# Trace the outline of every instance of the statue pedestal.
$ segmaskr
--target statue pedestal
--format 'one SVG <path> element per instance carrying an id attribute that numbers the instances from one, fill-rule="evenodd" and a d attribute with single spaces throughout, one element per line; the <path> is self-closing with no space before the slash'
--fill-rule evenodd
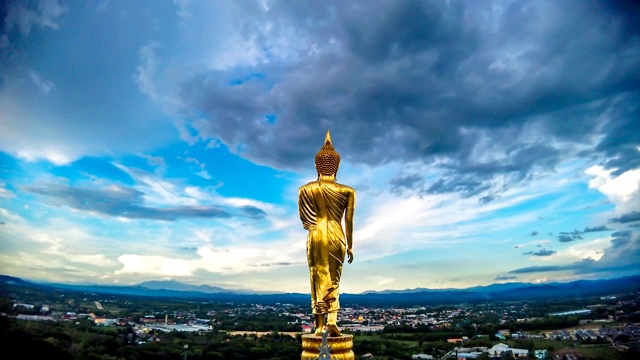
<path id="1" fill-rule="evenodd" d="M 330 353 L 332 359 L 347 360 L 355 360 L 355 355 L 352 350 L 353 346 L 353 335 L 344 335 L 344 334 L 338 337 L 327 337 L 327 343 L 331 348 Z M 302 335 L 302 345 L 303 351 L 301 356 L 301 360 L 310 360 L 315 359 L 321 354 L 319 349 L 322 344 L 323 339 L 321 336 L 311 335 Z"/>

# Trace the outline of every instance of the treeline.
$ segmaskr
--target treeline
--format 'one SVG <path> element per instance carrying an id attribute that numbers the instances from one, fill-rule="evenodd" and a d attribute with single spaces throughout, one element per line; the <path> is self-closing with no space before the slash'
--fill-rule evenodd
<path id="1" fill-rule="evenodd" d="M 260 313 L 255 314 L 240 314 L 232 317 L 224 314 L 218 315 L 216 319 L 217 321 L 215 327 L 222 330 L 257 331 L 272 331 L 295 332 L 301 331 L 301 324 L 295 323 L 296 317 L 287 317 L 276 314 Z"/>
<path id="2" fill-rule="evenodd" d="M 20 357 L 25 358 L 79 359 L 97 359 L 108 360 L 113 358 L 118 350 L 133 340 L 133 330 L 125 328 L 97 328 L 87 321 L 81 321 L 76 325 L 69 322 L 33 322 L 21 321 L 0 315 L 0 342 L 4 349 L 9 349 Z"/>
<path id="3" fill-rule="evenodd" d="M 512 332 L 517 331 L 526 331 L 549 330 L 568 328 L 579 325 L 581 319 L 586 318 L 582 316 L 551 316 L 553 317 L 548 317 L 531 321 L 523 322 L 513 322 L 506 324 L 506 328 L 510 329 Z"/>
<path id="4" fill-rule="evenodd" d="M 206 333 L 202 335 L 178 332 L 150 334 L 145 335 L 146 343 L 140 344 L 132 328 L 128 327 L 97 327 L 87 320 L 83 320 L 76 323 L 68 322 L 31 322 L 0 316 L 0 346 L 22 358 L 47 358 L 65 360 L 112 360 L 193 359 L 212 360 L 235 359 L 240 360 L 251 359 L 286 360 L 300 359 L 302 340 L 274 333 L 260 337 L 252 336 L 229 336 L 223 333 Z M 151 336 L 153 340 L 149 340 L 146 336 Z"/>

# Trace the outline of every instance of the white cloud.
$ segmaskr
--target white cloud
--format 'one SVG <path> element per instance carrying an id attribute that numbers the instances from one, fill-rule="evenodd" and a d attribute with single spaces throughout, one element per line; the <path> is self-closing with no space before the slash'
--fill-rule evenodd
<path id="1" fill-rule="evenodd" d="M 192 15 L 189 9 L 193 1 L 191 0 L 173 0 L 174 4 L 179 8 L 176 12 L 177 15 L 183 18 L 187 21 L 191 19 Z"/>
<path id="2" fill-rule="evenodd" d="M 379 287 L 387 285 L 392 284 L 395 282 L 395 278 L 382 276 L 374 276 L 376 277 L 371 277 L 368 282 L 374 284 L 375 284 L 375 286 Z"/>
<path id="3" fill-rule="evenodd" d="M 4 208 L 0 208 L 0 215 L 3 219 L 8 220 L 12 222 L 19 223 L 24 223 L 24 219 L 20 216 Z"/>
<path id="4" fill-rule="evenodd" d="M 91 273 L 95 270 L 88 269 L 97 267 L 105 269 L 114 268 L 118 263 L 108 257 L 113 247 L 112 239 L 94 235 L 88 228 L 65 219 L 57 218 L 52 218 L 37 224 L 30 222 L 23 218 L 4 209 L 0 208 L 0 215 L 8 220 L 6 225 L 0 227 L 0 233 L 4 242 L 4 253 L 20 256 L 19 253 L 29 253 L 31 260 L 38 263 L 50 261 L 62 267 L 68 266 L 74 268 L 78 274 L 84 272 Z M 18 268 L 24 268 L 23 264 L 19 261 L 11 261 Z M 83 268 L 71 263 L 84 264 Z"/>
<path id="5" fill-rule="evenodd" d="M 469 236 L 475 239 L 482 234 L 494 233 L 517 228 L 525 224 L 537 222 L 539 217 L 539 209 L 533 208 L 527 212 L 509 212 L 509 209 L 520 206 L 541 196 L 560 190 L 569 183 L 558 184 L 555 180 L 551 179 L 537 183 L 534 188 L 530 184 L 512 187 L 502 193 L 501 197 L 488 203 L 480 203 L 477 197 L 462 198 L 454 194 L 427 194 L 408 196 L 399 196 L 386 192 L 374 194 L 368 191 L 359 197 L 356 207 L 357 224 L 354 239 L 356 251 L 367 259 L 381 257 L 432 246 L 452 246 L 470 241 Z M 379 170 L 364 171 L 366 178 L 376 179 L 380 177 Z M 362 178 L 355 178 L 351 175 L 352 181 L 356 183 L 367 182 Z M 497 239 L 486 239 L 494 243 Z"/>
<path id="6" fill-rule="evenodd" d="M 215 190 L 221 185 L 213 186 L 208 186 L 203 188 L 195 186 L 186 186 L 181 183 L 181 180 L 166 180 L 158 174 L 152 173 L 135 168 L 126 166 L 113 162 L 112 164 L 131 176 L 136 182 L 135 189 L 143 193 L 146 204 L 150 206 L 185 206 L 212 205 L 224 207 L 231 207 L 230 212 L 234 214 L 238 212 L 237 208 L 248 206 L 255 207 L 266 212 L 268 216 L 268 220 L 282 225 L 281 217 L 290 215 L 287 212 L 287 206 L 282 207 L 269 203 L 249 198 L 229 197 L 225 197 L 218 194 Z M 206 174 L 197 174 L 200 176 L 211 176 L 205 172 Z M 263 228 L 263 232 L 270 229 Z M 228 220 L 230 223 L 234 220 Z"/>
<path id="7" fill-rule="evenodd" d="M 306 256 L 304 252 L 304 246 L 292 246 L 291 241 L 282 241 L 275 243 L 262 244 L 248 243 L 229 246 L 215 247 L 208 245 L 202 246 L 196 251 L 200 258 L 188 260 L 172 258 L 167 256 L 150 255 L 125 254 L 118 257 L 118 261 L 122 263 L 122 268 L 116 271 L 115 275 L 123 275 L 129 273 L 134 273 L 146 275 L 154 275 L 184 277 L 191 276 L 198 270 L 205 270 L 211 273 L 220 274 L 244 274 L 248 276 L 253 273 L 257 273 L 271 271 L 276 268 L 284 267 L 306 263 Z M 200 233 L 205 241 L 211 243 L 208 239 L 208 234 Z M 304 243 L 301 239 L 300 243 Z"/>
<path id="8" fill-rule="evenodd" d="M 68 256 L 68 259 L 73 262 L 101 267 L 107 268 L 108 267 L 113 267 L 117 263 L 113 260 L 108 258 L 103 254 L 81 254 L 77 255 Z"/>
<path id="9" fill-rule="evenodd" d="M 542 246 L 546 246 L 551 245 L 552 241 L 548 239 L 543 239 L 539 240 L 535 240 L 524 243 L 520 243 L 513 246 L 513 248 L 520 249 L 528 247 L 541 245 Z"/>
<path id="10" fill-rule="evenodd" d="M 555 262 L 566 263 L 589 259 L 597 261 L 601 259 L 605 253 L 605 252 L 611 245 L 611 238 L 605 237 L 607 238 L 600 238 L 590 241 L 586 241 L 576 242 L 572 245 L 564 249 L 560 250 L 548 257 L 539 257 L 536 260 L 543 262 Z"/>
<path id="11" fill-rule="evenodd" d="M 601 166 L 597 165 L 587 169 L 585 173 L 595 177 L 589 181 L 589 187 L 598 190 L 609 197 L 614 202 L 617 204 L 623 204 L 631 200 L 636 193 L 637 193 L 640 186 L 640 169 L 630 170 L 616 177 L 611 176 L 613 169 L 607 170 Z"/>
<path id="12" fill-rule="evenodd" d="M 205 179 L 209 180 L 213 177 L 205 170 L 203 170 L 198 172 L 195 174 Z"/>
<path id="13" fill-rule="evenodd" d="M 55 90 L 56 88 L 54 84 L 50 81 L 43 80 L 35 71 L 29 71 L 28 74 L 33 83 L 36 85 L 40 92 L 45 93 L 43 94 L 48 94 Z"/>
<path id="14" fill-rule="evenodd" d="M 0 198 L 4 198 L 8 199 L 9 198 L 13 198 L 15 195 L 11 190 L 7 189 L 7 184 L 4 182 L 0 181 Z"/>
<path id="15" fill-rule="evenodd" d="M 587 169 L 585 173 L 593 177 L 589 182 L 589 188 L 597 190 L 607 196 L 610 201 L 616 205 L 615 213 L 621 215 L 630 211 L 638 210 L 640 202 L 640 169 L 630 170 L 625 172 L 618 176 L 612 176 L 612 170 L 607 170 L 597 164 Z"/>
<path id="16" fill-rule="evenodd" d="M 56 165 L 65 165 L 71 162 L 76 159 L 67 154 L 66 151 L 61 151 L 52 147 L 45 146 L 32 147 L 27 150 L 22 150 L 17 153 L 18 157 L 30 162 L 34 162 L 40 159 L 45 159 Z"/>
<path id="17" fill-rule="evenodd" d="M 61 258 L 48 256 L 35 252 L 17 252 L 19 253 L 8 254 L 4 253 L 0 254 L 0 271 L 4 274 L 21 277 L 34 280 L 61 281 L 67 282 L 82 279 L 92 278 L 97 275 L 95 272 L 87 270 L 72 264 Z"/>
<path id="18" fill-rule="evenodd" d="M 136 180 L 136 188 L 142 192 L 146 203 L 151 206 L 191 206 L 200 204 L 199 200 L 190 195 L 188 191 L 189 187 L 183 188 L 176 184 L 168 180 L 164 180 L 156 174 L 151 173 L 135 168 L 129 167 L 113 162 L 113 165 L 117 167 L 129 175 Z"/>
<path id="19" fill-rule="evenodd" d="M 159 61 L 156 55 L 156 49 L 160 47 L 159 43 L 153 41 L 139 49 L 139 55 L 141 64 L 136 67 L 136 72 L 134 78 L 135 83 L 137 84 L 141 92 L 149 96 L 155 100 L 159 100 L 159 95 L 156 83 L 154 79 L 156 72 L 158 71 Z"/>
<path id="20" fill-rule="evenodd" d="M 194 268 L 192 266 L 189 261 L 169 258 L 161 256 L 144 256 L 132 254 L 127 254 L 119 256 L 117 260 L 123 264 L 122 269 L 116 271 L 116 275 L 121 275 L 130 273 L 145 274 L 161 276 L 174 276 L 181 277 L 193 275 Z"/>

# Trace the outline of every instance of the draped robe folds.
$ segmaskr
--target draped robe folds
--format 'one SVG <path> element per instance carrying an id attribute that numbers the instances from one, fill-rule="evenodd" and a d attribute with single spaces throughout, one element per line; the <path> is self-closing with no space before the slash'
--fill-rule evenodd
<path id="1" fill-rule="evenodd" d="M 338 311 L 340 307 L 339 302 L 339 284 L 346 251 L 346 242 L 341 223 L 343 215 L 347 206 L 348 197 L 326 185 L 319 182 L 313 182 L 299 188 L 299 214 L 305 229 L 309 231 L 307 239 L 307 256 L 310 274 L 312 313 L 317 314 L 323 314 Z"/>

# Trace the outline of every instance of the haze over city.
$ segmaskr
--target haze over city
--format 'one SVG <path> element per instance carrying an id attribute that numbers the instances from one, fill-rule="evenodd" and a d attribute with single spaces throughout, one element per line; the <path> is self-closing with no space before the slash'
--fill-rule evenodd
<path id="1" fill-rule="evenodd" d="M 344 266 L 341 292 L 417 288 L 461 288 L 503 282 L 548 282 L 621 277 L 640 273 L 640 41 L 637 3 L 620 1 L 351 1 L 347 2 L 221 1 L 66 2 L 52 1 L 9 1 L 1 5 L 0 64 L 0 273 L 43 282 L 122 284 L 171 279 L 185 283 L 262 291 L 310 292 L 305 249 L 306 234 L 297 213 L 298 187 L 317 178 L 313 160 L 329 128 L 341 160 L 338 181 L 357 190 L 353 263 Z"/>

